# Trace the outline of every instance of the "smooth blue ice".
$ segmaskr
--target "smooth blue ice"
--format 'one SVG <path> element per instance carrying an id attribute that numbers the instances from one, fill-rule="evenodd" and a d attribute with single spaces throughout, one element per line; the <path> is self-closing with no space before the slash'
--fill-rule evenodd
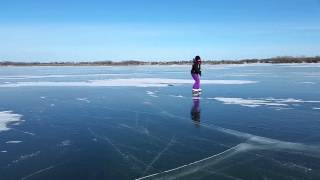
<path id="1" fill-rule="evenodd" d="M 320 179 L 320 64 L 252 64 L 250 65 L 203 65 L 202 87 L 203 92 L 200 98 L 192 98 L 192 85 L 189 66 L 78 67 L 0 67 L 0 179 L 33 179 L 79 179 L 223 179 Z"/>

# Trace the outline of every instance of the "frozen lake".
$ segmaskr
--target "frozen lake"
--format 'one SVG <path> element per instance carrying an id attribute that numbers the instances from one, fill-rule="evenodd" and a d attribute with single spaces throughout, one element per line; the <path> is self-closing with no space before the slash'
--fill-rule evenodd
<path id="1" fill-rule="evenodd" d="M 193 99 L 191 93 L 192 83 L 189 66 L 142 66 L 120 67 L 0 67 L 0 180 L 19 179 L 23 180 L 80 179 L 217 179 L 256 179 L 320 179 L 320 64 L 283 64 L 273 65 L 253 64 L 251 65 L 229 65 L 203 66 L 202 88 L 203 92 L 199 99 Z"/>

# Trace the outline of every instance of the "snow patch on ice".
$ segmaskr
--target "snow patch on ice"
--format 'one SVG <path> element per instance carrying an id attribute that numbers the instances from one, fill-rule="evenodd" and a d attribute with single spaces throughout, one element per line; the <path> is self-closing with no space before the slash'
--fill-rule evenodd
<path id="1" fill-rule="evenodd" d="M 131 78 L 129 79 L 112 79 L 98 80 L 94 80 L 74 82 L 55 82 L 45 81 L 23 82 L 19 82 L 7 84 L 0 84 L 0 87 L 84 87 L 82 86 L 89 87 L 115 87 L 113 86 L 120 87 L 131 87 L 129 86 L 138 87 L 164 87 L 171 86 L 174 84 L 191 84 L 195 81 L 188 79 L 174 79 L 152 78 Z M 257 81 L 243 80 L 202 80 L 201 83 L 204 84 L 214 84 L 233 85 L 237 85 L 257 83 Z"/>
<path id="2" fill-rule="evenodd" d="M 28 131 L 23 131 L 23 133 L 34 136 L 35 134 L 36 133 L 26 132 Z"/>
<path id="3" fill-rule="evenodd" d="M 312 85 L 317 83 L 313 82 L 301 82 L 301 84 L 312 84 Z"/>
<path id="4" fill-rule="evenodd" d="M 108 76 L 116 76 L 131 75 L 129 74 L 52 74 L 50 75 L 28 75 L 10 76 L 0 76 L 0 79 L 5 80 L 13 80 L 30 79 L 34 79 L 51 78 L 57 78 L 74 77 L 91 77 Z"/>
<path id="5" fill-rule="evenodd" d="M 2 153 L 6 153 L 8 151 L 4 150 L 2 151 L 0 152 Z"/>
<path id="6" fill-rule="evenodd" d="M 270 101 L 266 100 L 258 99 L 252 99 L 234 98 L 216 97 L 215 100 L 223 102 L 225 104 L 234 104 L 249 107 L 258 107 L 263 105 L 270 106 L 287 106 L 287 104 L 279 103 L 274 103 Z"/>
<path id="7" fill-rule="evenodd" d="M 82 101 L 83 101 L 87 103 L 91 103 L 90 102 L 87 98 L 78 98 L 75 100 Z"/>
<path id="8" fill-rule="evenodd" d="M 5 143 L 10 144 L 15 144 L 23 142 L 21 141 L 15 140 L 17 141 L 8 141 Z"/>
<path id="9" fill-rule="evenodd" d="M 160 97 L 156 95 L 156 92 L 148 91 L 146 91 L 147 95 L 151 96 L 152 97 Z"/>
<path id="10" fill-rule="evenodd" d="M 71 144 L 71 140 L 66 140 L 62 141 L 62 142 L 57 145 L 61 147 L 72 145 Z"/>
<path id="11" fill-rule="evenodd" d="M 279 107 L 274 109 L 278 111 L 283 110 L 290 110 L 295 108 L 285 108 Z"/>
<path id="12" fill-rule="evenodd" d="M 171 97 L 182 98 L 185 96 L 179 95 L 170 95 Z"/>
<path id="13" fill-rule="evenodd" d="M 320 103 L 320 101 L 319 101 L 311 100 L 313 101 L 307 100 L 297 99 L 291 98 L 283 99 L 267 98 L 267 100 L 275 101 L 285 103 Z"/>
<path id="14" fill-rule="evenodd" d="M 18 114 L 15 114 L 11 111 L 0 111 L 0 132 L 2 131 L 6 131 L 11 129 L 7 126 L 10 124 L 14 124 L 17 125 L 23 121 L 21 118 L 22 118 L 22 115 Z"/>
<path id="15" fill-rule="evenodd" d="M 224 103 L 225 104 L 231 104 L 243 106 L 248 107 L 270 106 L 278 107 L 277 110 L 291 109 L 293 108 L 288 108 L 288 106 L 293 105 L 291 106 L 297 105 L 292 103 L 320 103 L 320 101 L 308 101 L 300 99 L 289 98 L 285 99 L 267 98 L 259 98 L 255 99 L 251 98 L 246 99 L 242 98 L 232 98 L 220 97 L 216 97 L 214 98 L 207 98 L 209 99 L 213 99 Z"/>

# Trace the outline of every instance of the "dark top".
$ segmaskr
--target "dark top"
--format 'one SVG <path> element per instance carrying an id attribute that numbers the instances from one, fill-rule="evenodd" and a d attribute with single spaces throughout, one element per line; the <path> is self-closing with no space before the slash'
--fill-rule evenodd
<path id="1" fill-rule="evenodd" d="M 191 71 L 192 74 L 200 74 L 201 76 L 201 65 L 200 61 L 197 61 L 193 62 L 193 63 Z"/>

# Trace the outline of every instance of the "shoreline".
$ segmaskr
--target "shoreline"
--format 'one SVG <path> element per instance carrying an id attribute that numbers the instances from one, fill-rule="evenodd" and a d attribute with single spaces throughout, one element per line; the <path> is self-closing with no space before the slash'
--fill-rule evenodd
<path id="1" fill-rule="evenodd" d="M 34 61 L 32 62 L 4 61 L 0 61 L 0 67 L 5 67 L 12 66 L 16 67 L 41 66 L 72 66 L 103 66 L 107 67 L 118 66 L 158 66 L 171 65 L 175 66 L 182 65 L 192 65 L 192 60 L 184 60 L 162 61 L 150 61 L 130 60 L 118 61 L 104 60 L 102 61 L 91 61 L 93 62 L 85 61 L 81 61 L 77 62 L 73 61 L 68 62 L 68 61 L 63 62 L 63 61 L 59 62 L 55 61 L 49 62 L 38 62 Z M 230 60 L 203 60 L 201 64 L 208 65 L 232 65 L 255 64 L 316 64 L 320 63 L 320 56 L 306 57 L 298 57 L 284 56 L 282 57 L 277 57 L 262 59 L 252 59 Z"/>

